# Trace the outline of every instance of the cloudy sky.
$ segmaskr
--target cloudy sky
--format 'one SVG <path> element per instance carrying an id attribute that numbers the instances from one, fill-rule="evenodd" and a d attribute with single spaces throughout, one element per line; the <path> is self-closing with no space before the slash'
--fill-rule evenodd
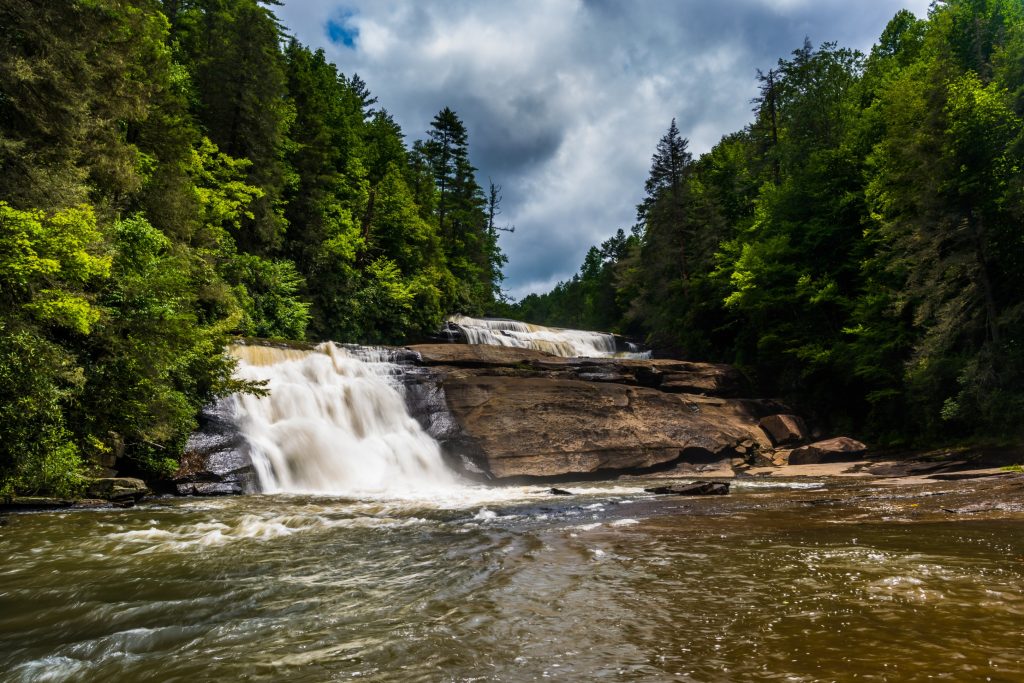
<path id="1" fill-rule="evenodd" d="M 432 117 L 445 106 L 453 107 L 468 127 L 471 157 L 483 186 L 491 179 L 503 187 L 503 220 L 517 229 L 501 238 L 507 257 L 505 288 L 517 298 L 531 292 L 542 292 L 575 273 L 587 249 L 633 222 L 654 147 L 674 116 L 695 155 L 708 150 L 725 134 L 741 129 L 750 120 L 756 68 L 766 69 L 810 38 L 816 45 L 826 40 L 867 51 L 895 12 L 905 7 L 925 17 L 928 0 L 497 0 L 288 0 L 276 10 L 283 23 L 306 45 L 323 48 L 344 74 L 358 73 L 402 127 L 409 142 L 424 137 Z"/>

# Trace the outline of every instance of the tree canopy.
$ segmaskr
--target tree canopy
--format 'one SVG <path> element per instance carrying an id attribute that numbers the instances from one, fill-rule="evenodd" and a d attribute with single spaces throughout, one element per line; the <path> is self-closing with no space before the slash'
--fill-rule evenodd
<path id="1" fill-rule="evenodd" d="M 894 16 L 869 54 L 810 40 L 757 75 L 753 121 L 692 162 L 674 120 L 656 147 L 636 227 L 591 250 L 577 276 L 547 294 L 527 296 L 513 312 L 533 322 L 609 329 L 644 338 L 658 350 L 738 364 L 765 394 L 782 396 L 827 428 L 850 430 L 883 444 L 944 442 L 966 439 L 1019 439 L 1024 398 L 1024 63 L 1024 7 L 1014 0 L 944 0 L 934 4 L 926 21 L 904 10 Z"/>
<path id="2" fill-rule="evenodd" d="M 435 332 L 448 312 L 485 313 L 499 298 L 502 256 L 469 155 L 467 127 L 448 107 L 426 128 L 427 142 L 407 145 L 400 128 L 357 74 L 344 74 L 324 56 L 289 37 L 273 13 L 274 2 L 255 0 L 95 0 L 54 3 L 14 0 L 0 4 L 0 355 L 0 491 L 73 493 L 85 474 L 117 461 L 118 470 L 153 475 L 171 471 L 201 407 L 214 398 L 246 387 L 235 381 L 224 346 L 235 335 L 355 342 L 399 342 Z"/>

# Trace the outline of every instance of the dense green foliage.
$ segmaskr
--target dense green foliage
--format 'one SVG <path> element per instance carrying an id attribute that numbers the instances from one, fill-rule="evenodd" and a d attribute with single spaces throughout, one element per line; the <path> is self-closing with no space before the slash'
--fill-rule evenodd
<path id="1" fill-rule="evenodd" d="M 636 227 L 591 250 L 579 274 L 547 294 L 526 296 L 514 313 L 534 322 L 608 329 L 645 337 L 652 345 L 701 359 L 733 362 L 748 370 L 763 391 L 780 394 L 833 429 L 848 429 L 891 444 L 970 438 L 1019 438 L 1024 410 L 1024 8 L 1018 0 L 946 0 L 935 3 L 926 21 L 903 10 L 894 17 L 868 56 L 827 43 L 815 48 L 808 42 L 759 77 L 754 122 L 693 161 L 674 123 L 657 147 Z"/>
<path id="2" fill-rule="evenodd" d="M 273 0 L 75 0 L 57 3 L 7 0 L 0 4 L 0 228 L 0 491 L 72 493 L 90 468 L 117 460 L 118 469 L 152 475 L 172 471 L 199 408 L 214 397 L 243 388 L 231 379 L 233 365 L 222 349 L 233 335 L 385 342 L 434 332 L 446 311 L 482 312 L 495 301 L 503 260 L 482 188 L 469 161 L 466 128 L 447 107 L 431 122 L 426 140 L 406 147 L 402 132 L 357 75 L 343 76 L 323 55 L 286 38 L 270 7 Z"/>

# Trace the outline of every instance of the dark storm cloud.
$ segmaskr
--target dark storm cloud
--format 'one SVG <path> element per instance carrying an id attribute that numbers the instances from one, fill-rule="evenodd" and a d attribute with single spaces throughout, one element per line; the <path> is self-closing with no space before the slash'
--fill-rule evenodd
<path id="1" fill-rule="evenodd" d="M 284 23 L 305 43 L 324 48 L 345 74 L 359 73 L 400 124 L 410 141 L 423 137 L 433 116 L 446 105 L 457 111 L 469 130 L 471 155 L 484 185 L 489 177 L 504 188 L 503 222 L 516 224 L 516 232 L 501 239 L 508 258 L 506 287 L 515 295 L 544 290 L 575 272 L 588 248 L 632 223 L 655 144 L 674 116 L 695 153 L 706 151 L 723 135 L 739 129 L 750 120 L 756 68 L 766 69 L 801 45 L 806 35 L 817 45 L 828 40 L 867 51 L 896 10 L 906 7 L 923 16 L 929 0 L 771 0 L 620 2 L 611 0 L 468 2 L 401 2 L 381 0 L 290 0 L 277 10 Z"/>

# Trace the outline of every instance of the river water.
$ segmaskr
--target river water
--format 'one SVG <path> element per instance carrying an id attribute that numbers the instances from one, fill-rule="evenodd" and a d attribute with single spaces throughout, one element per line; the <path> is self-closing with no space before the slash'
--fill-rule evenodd
<path id="1" fill-rule="evenodd" d="M 261 494 L 224 498 L 161 498 L 128 510 L 83 510 L 0 517 L 0 681 L 49 681 L 591 681 L 1022 681 L 1024 676 L 1024 487 L 1012 482 L 990 503 L 963 481 L 904 488 L 845 480 L 736 480 L 731 495 L 702 498 L 659 497 L 644 492 L 646 480 L 561 485 L 573 495 L 555 495 L 541 487 L 490 488 L 467 484 L 446 467 L 437 444 L 407 411 L 400 364 L 394 351 L 325 344 L 311 350 L 235 346 L 240 378 L 266 381 L 270 397 L 234 397 L 234 416 L 255 467 Z M 570 329 L 554 339 L 571 345 L 578 335 Z"/>
<path id="2" fill-rule="evenodd" d="M 287 494 L 198 499 L 162 498 L 129 510 L 90 510 L 6 516 L 0 529 L 0 681 L 602 681 L 1024 681 L 1024 514 L 984 518 L 943 514 L 939 496 L 878 485 L 835 481 L 737 481 L 728 497 L 700 498 L 654 497 L 640 480 L 566 485 L 574 496 L 555 496 L 538 487 L 491 489 L 467 487 L 429 498 L 348 498 Z"/>

